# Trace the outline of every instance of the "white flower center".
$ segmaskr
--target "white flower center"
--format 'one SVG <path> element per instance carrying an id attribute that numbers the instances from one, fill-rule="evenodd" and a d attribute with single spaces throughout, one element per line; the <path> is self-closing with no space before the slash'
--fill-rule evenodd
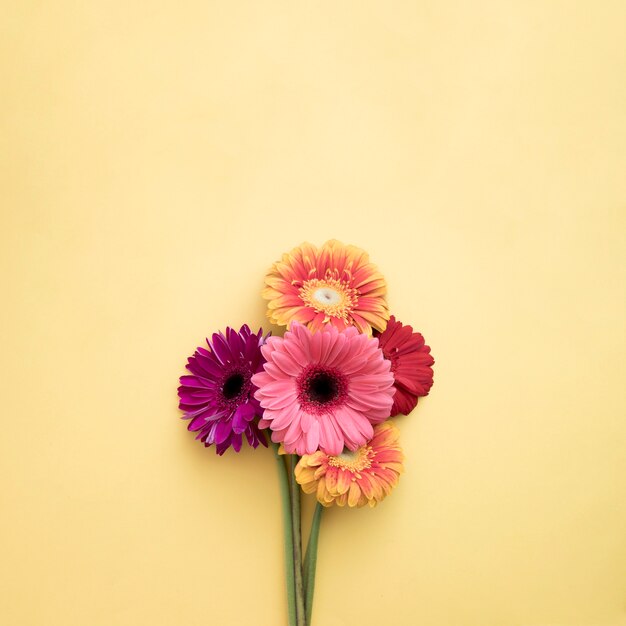
<path id="1" fill-rule="evenodd" d="M 318 313 L 324 313 L 324 323 L 329 322 L 331 317 L 342 320 L 345 324 L 349 325 L 349 314 L 357 304 L 358 298 L 357 290 L 349 286 L 349 284 L 332 278 L 317 279 L 313 278 L 304 282 L 299 290 L 299 295 L 305 305 L 311 307 Z"/>
<path id="2" fill-rule="evenodd" d="M 313 294 L 313 298 L 318 302 L 323 305 L 332 305 L 339 304 L 342 300 L 342 295 L 337 291 L 328 287 L 322 287 L 315 290 Z"/>
<path id="3" fill-rule="evenodd" d="M 370 446 L 365 445 L 352 452 L 346 448 L 338 456 L 330 456 L 328 460 L 329 465 L 335 467 L 355 473 L 358 473 L 371 467 L 375 454 Z"/>
<path id="4" fill-rule="evenodd" d="M 338 455 L 338 458 L 345 462 L 350 463 L 356 460 L 360 455 L 360 449 L 353 451 L 346 448 Z"/>

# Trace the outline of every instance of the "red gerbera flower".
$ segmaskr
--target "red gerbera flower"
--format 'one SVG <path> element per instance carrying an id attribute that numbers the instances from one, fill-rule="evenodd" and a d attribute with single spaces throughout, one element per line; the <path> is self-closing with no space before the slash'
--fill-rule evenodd
<path id="1" fill-rule="evenodd" d="M 391 361 L 391 370 L 395 379 L 394 385 L 395 391 L 391 413 L 391 418 L 401 413 L 405 415 L 409 414 L 415 407 L 419 397 L 427 396 L 433 383 L 433 371 L 432 367 L 434 360 L 430 353 L 430 347 L 426 345 L 423 336 L 419 333 L 413 332 L 413 328 L 409 325 L 404 325 L 391 316 L 384 332 L 375 334 L 378 339 L 385 358 Z"/>

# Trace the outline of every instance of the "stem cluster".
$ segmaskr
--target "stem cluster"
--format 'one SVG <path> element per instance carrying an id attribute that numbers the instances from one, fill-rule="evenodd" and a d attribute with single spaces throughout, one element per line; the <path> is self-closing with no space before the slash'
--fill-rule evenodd
<path id="1" fill-rule="evenodd" d="M 278 446 L 274 444 L 278 466 L 283 517 L 284 543 L 289 626 L 310 626 L 311 622 L 319 532 L 323 507 L 317 502 L 313 518 L 306 553 L 303 560 L 302 553 L 300 488 L 295 479 L 294 470 L 298 459 L 297 455 L 279 455 Z"/>

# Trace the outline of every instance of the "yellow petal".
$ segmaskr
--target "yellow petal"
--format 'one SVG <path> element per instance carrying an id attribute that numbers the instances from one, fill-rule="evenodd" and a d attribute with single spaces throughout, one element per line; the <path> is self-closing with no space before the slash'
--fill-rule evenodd
<path id="1" fill-rule="evenodd" d="M 352 476 L 351 472 L 341 469 L 338 473 L 337 477 L 336 488 L 338 494 L 343 494 L 347 492 L 350 487 Z"/>
<path id="2" fill-rule="evenodd" d="M 350 485 L 350 489 L 348 495 L 348 505 L 351 507 L 355 507 L 357 504 L 361 495 L 361 491 L 356 481 L 352 481 Z"/>

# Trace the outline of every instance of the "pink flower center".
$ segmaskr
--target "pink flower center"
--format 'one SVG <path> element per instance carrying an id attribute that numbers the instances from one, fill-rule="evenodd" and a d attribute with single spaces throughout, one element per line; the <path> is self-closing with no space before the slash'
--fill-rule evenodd
<path id="1" fill-rule="evenodd" d="M 298 398 L 303 409 L 311 413 L 320 414 L 329 412 L 344 402 L 347 395 L 347 381 L 345 376 L 335 368 L 330 368 L 319 365 L 311 365 L 302 372 L 297 381 L 298 391 Z"/>

